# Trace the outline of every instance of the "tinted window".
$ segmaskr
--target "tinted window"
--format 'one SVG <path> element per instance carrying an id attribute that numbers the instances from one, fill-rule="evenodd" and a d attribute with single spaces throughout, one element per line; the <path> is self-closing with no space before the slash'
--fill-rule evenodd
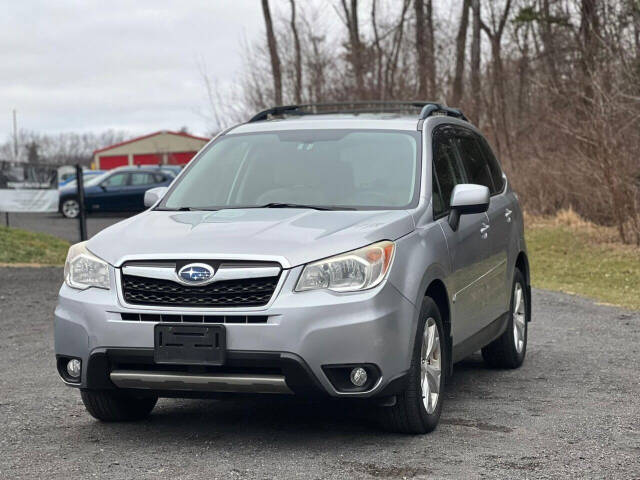
<path id="1" fill-rule="evenodd" d="M 504 180 L 500 166 L 487 141 L 483 137 L 479 137 L 479 142 L 485 157 L 487 161 L 495 189 L 490 193 L 497 193 L 503 190 L 504 184 Z"/>
<path id="2" fill-rule="evenodd" d="M 115 174 L 106 179 L 103 184 L 104 186 L 109 187 L 125 186 L 127 184 L 127 180 L 128 174 L 126 173 L 118 173 L 120 174 Z"/>
<path id="3" fill-rule="evenodd" d="M 418 181 L 420 133 L 411 131 L 304 130 L 232 135 L 221 137 L 191 165 L 166 198 L 163 207 L 238 208 L 264 205 L 270 203 L 291 203 L 331 207 L 366 208 L 405 208 L 417 200 L 419 186 Z"/>
<path id="4" fill-rule="evenodd" d="M 456 135 L 456 140 L 459 152 L 467 178 L 468 183 L 482 185 L 488 187 L 490 191 L 495 191 L 488 165 L 481 151 L 478 143 L 474 137 L 466 134 Z"/>
<path id="5" fill-rule="evenodd" d="M 434 172 L 433 185 L 433 203 L 434 217 L 437 217 L 449 210 L 450 199 L 453 188 L 458 184 L 463 182 L 461 170 L 455 155 L 451 137 L 444 133 L 436 134 L 435 141 L 434 163 L 433 168 Z"/>

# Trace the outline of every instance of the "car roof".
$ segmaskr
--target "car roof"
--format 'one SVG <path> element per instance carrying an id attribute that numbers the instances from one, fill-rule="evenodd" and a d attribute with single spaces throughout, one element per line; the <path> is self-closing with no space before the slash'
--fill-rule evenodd
<path id="1" fill-rule="evenodd" d="M 356 129 L 361 130 L 368 129 L 416 131 L 418 127 L 418 119 L 414 116 L 402 115 L 390 113 L 383 114 L 329 114 L 299 115 L 275 119 L 251 122 L 239 125 L 226 132 L 227 135 L 287 130 L 320 129 Z"/>

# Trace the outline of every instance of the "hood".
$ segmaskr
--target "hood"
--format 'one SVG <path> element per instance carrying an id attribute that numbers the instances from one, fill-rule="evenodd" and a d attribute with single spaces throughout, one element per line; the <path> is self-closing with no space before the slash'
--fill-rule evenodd
<path id="1" fill-rule="evenodd" d="M 415 228 L 411 214 L 403 210 L 379 211 L 322 211 L 302 209 L 228 209 L 211 212 L 185 212 L 147 211 L 105 229 L 92 238 L 87 245 L 90 251 L 116 267 L 131 259 L 203 259 L 207 258 L 261 260 L 277 260 L 286 268 L 295 266 L 354 249 L 382 240 L 394 240 L 411 232 Z"/>

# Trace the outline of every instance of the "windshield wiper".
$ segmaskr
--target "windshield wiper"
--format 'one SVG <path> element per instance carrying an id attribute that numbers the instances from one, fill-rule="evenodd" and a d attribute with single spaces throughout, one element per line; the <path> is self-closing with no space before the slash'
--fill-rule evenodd
<path id="1" fill-rule="evenodd" d="M 206 207 L 187 207 L 187 206 L 176 208 L 159 207 L 154 210 L 161 211 L 214 211 L 232 209 L 247 209 L 270 208 L 288 208 L 311 209 L 323 211 L 342 210 L 357 210 L 353 207 L 346 207 L 338 206 L 334 207 L 291 203 L 277 202 L 271 202 L 266 204 L 260 205 L 234 206 Z"/>
<path id="2" fill-rule="evenodd" d="M 273 202 L 253 207 L 254 208 L 292 208 L 311 209 L 324 211 L 337 210 L 353 210 L 353 208 L 343 207 L 334 207 L 302 204 L 288 203 L 276 202 Z"/>

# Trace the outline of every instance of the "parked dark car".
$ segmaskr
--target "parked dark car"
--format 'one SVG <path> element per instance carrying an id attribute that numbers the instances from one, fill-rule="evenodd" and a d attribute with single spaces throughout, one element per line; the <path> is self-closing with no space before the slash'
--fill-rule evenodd
<path id="1" fill-rule="evenodd" d="M 149 189 L 157 187 L 168 186 L 176 175 L 173 169 L 155 166 L 153 167 L 122 167 L 108 171 L 84 183 L 85 193 L 85 204 L 87 212 L 134 212 L 144 210 L 144 193 Z M 68 218 L 75 218 L 79 215 L 80 209 L 78 199 L 77 184 L 69 187 L 60 189 L 59 204 L 59 210 L 62 215 Z"/>

